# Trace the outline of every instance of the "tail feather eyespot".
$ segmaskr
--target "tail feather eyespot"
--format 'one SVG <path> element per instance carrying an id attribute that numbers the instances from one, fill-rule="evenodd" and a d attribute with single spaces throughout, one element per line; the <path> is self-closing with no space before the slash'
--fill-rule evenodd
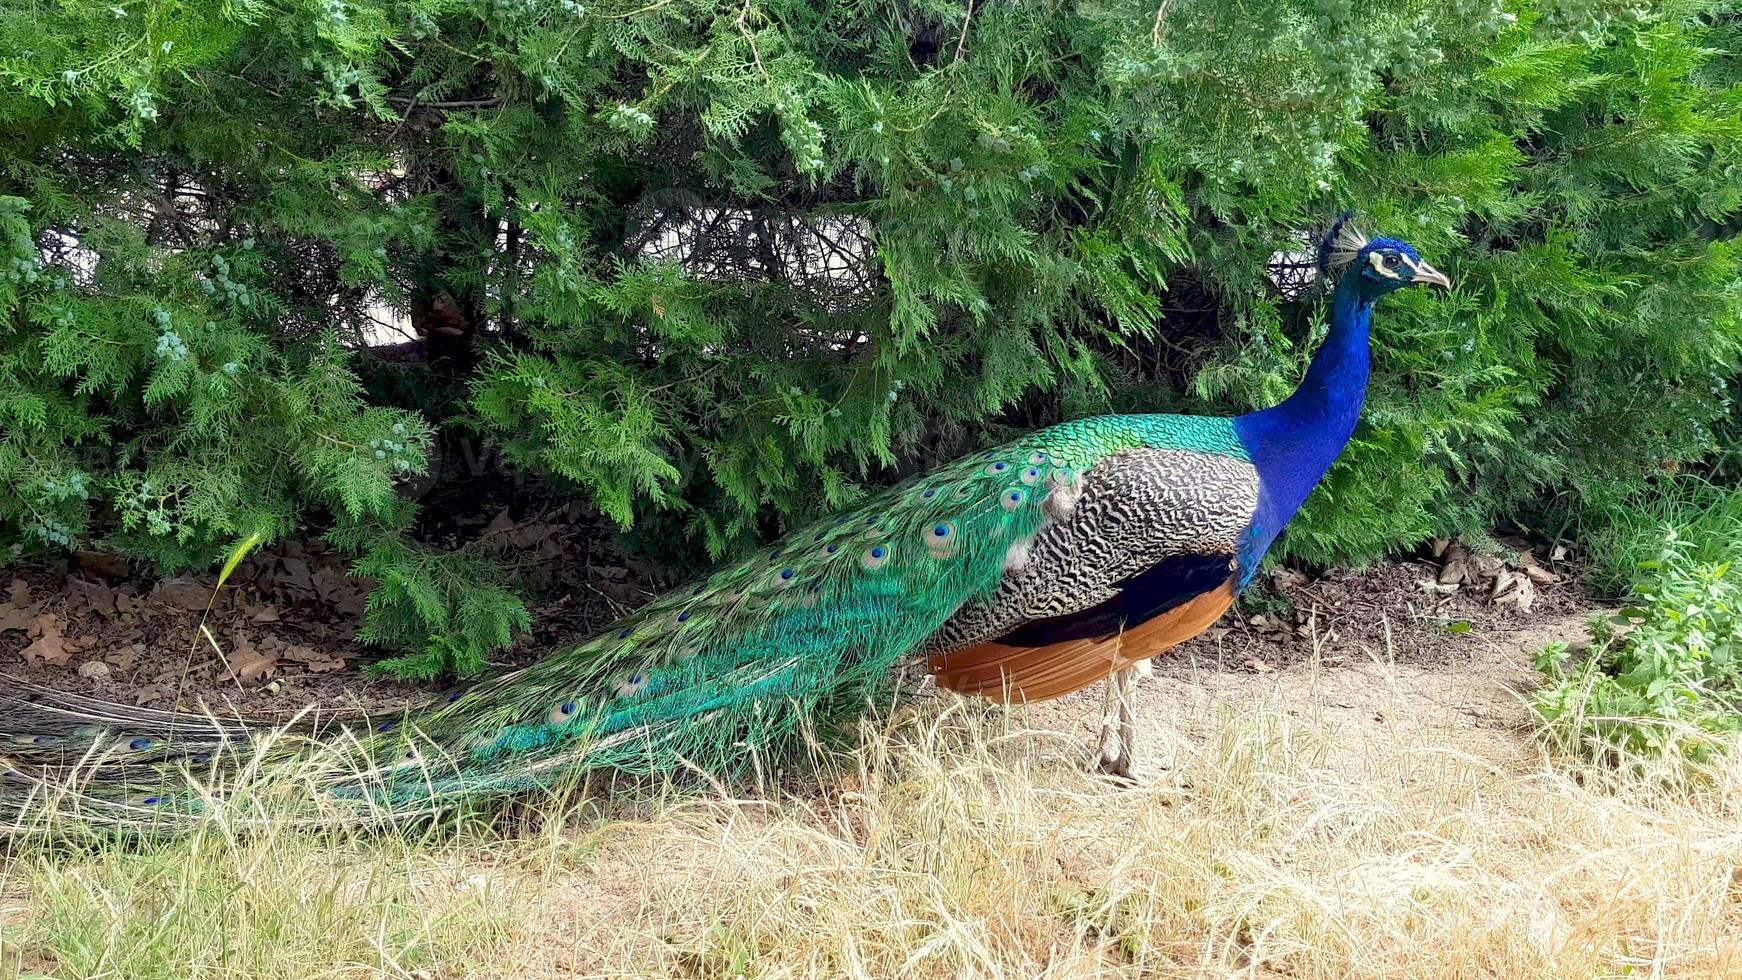
<path id="1" fill-rule="evenodd" d="M 866 549 L 861 558 L 862 565 L 869 569 L 877 569 L 886 564 L 890 556 L 890 547 L 880 544 Z"/>
<path id="2" fill-rule="evenodd" d="M 928 550 L 934 557 L 941 557 L 953 553 L 956 547 L 958 534 L 955 522 L 943 521 L 930 526 L 924 533 L 923 537 Z"/>

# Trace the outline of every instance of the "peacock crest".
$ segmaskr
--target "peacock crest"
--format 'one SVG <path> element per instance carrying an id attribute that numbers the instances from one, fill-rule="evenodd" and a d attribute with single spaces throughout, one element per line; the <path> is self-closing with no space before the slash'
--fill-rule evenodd
<path id="1" fill-rule="evenodd" d="M 1352 264 L 1370 241 L 1353 224 L 1353 212 L 1345 211 L 1336 220 L 1321 240 L 1318 256 L 1318 264 L 1321 276 L 1328 280 L 1333 280 Z"/>

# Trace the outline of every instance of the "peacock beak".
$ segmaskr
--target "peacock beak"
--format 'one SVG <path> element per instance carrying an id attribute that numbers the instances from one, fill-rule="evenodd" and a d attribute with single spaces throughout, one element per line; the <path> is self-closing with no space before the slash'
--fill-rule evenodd
<path id="1" fill-rule="evenodd" d="M 1428 284 L 1448 289 L 1452 286 L 1448 277 L 1425 262 L 1418 262 L 1413 271 L 1413 281 L 1418 284 Z"/>

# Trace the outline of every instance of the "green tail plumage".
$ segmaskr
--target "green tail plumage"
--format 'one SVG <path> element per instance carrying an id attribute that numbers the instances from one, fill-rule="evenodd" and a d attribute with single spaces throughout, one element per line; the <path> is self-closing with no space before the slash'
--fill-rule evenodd
<path id="1" fill-rule="evenodd" d="M 1033 536 L 1048 519 L 1048 497 L 1079 493 L 1080 473 L 1108 454 L 1140 444 L 1155 425 L 1171 425 L 1182 443 L 1224 444 L 1233 438 L 1224 420 L 1150 416 L 1087 419 L 1059 426 L 945 466 L 875 495 L 855 510 L 795 531 L 768 548 L 660 598 L 586 641 L 526 668 L 486 679 L 431 708 L 396 717 L 296 725 L 296 737 L 271 751 L 275 759 L 307 763 L 316 743 L 328 746 L 320 763 L 301 777 L 332 796 L 408 812 L 455 800 L 552 785 L 581 771 L 608 769 L 654 774 L 693 768 L 725 774 L 831 707 L 862 701 L 885 682 L 895 661 L 915 651 L 961 604 L 997 589 L 1010 547 Z M 13 805 L 77 776 L 86 816 L 124 818 L 198 810 L 187 777 L 231 765 L 255 748 L 259 733 L 249 725 L 110 706 L 15 683 L 1 692 L 0 722 L 10 742 L 1 799 Z"/>

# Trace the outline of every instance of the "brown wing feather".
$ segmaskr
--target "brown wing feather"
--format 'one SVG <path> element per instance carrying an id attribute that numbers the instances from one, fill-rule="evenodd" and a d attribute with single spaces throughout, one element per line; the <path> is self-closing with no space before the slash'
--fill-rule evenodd
<path id="1" fill-rule="evenodd" d="M 941 687 L 964 694 L 975 694 L 1009 703 L 1048 700 L 1076 691 L 1141 660 L 1151 658 L 1203 632 L 1229 608 L 1235 595 L 1232 577 L 1222 585 L 1131 629 L 1105 636 L 1070 640 L 1041 647 L 1017 647 L 991 642 L 931 657 L 931 667 Z"/>

